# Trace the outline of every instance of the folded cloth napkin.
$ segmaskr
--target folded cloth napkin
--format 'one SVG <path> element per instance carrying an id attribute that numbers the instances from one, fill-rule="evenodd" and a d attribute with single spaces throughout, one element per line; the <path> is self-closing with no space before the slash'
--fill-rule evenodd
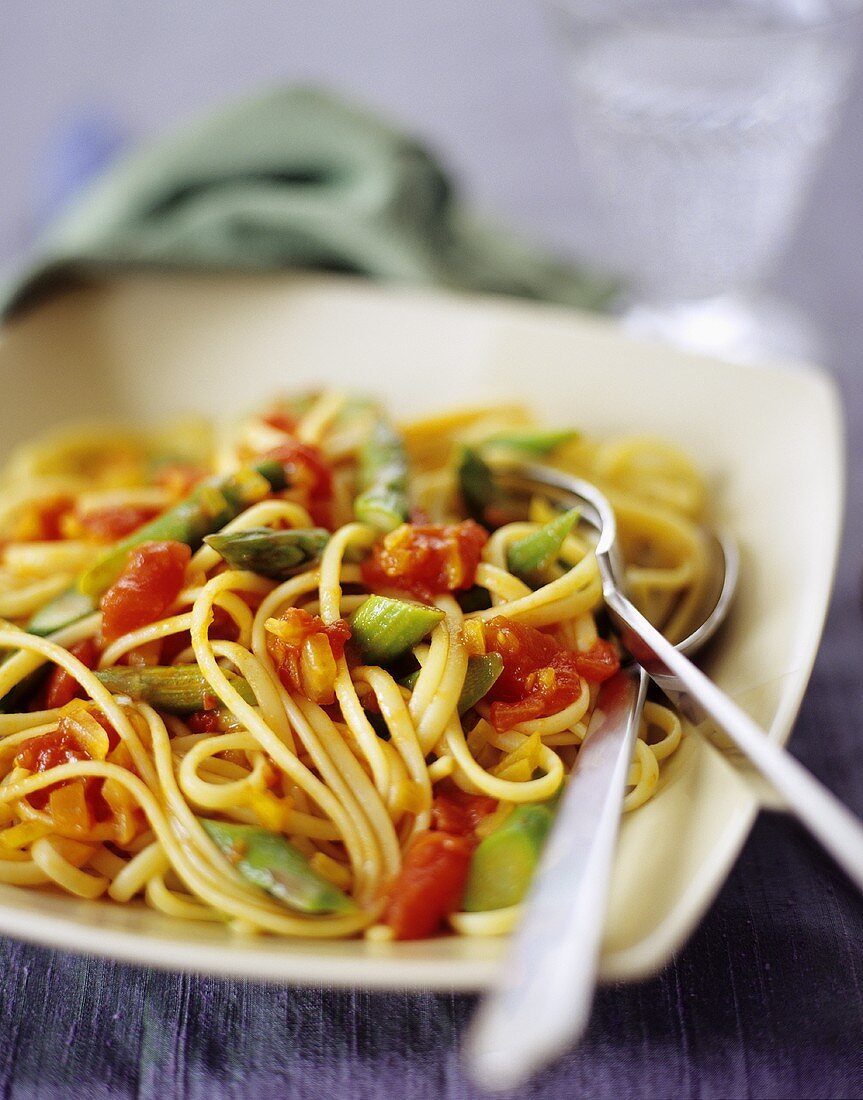
<path id="1" fill-rule="evenodd" d="M 8 316 L 64 285 L 129 270 L 163 269 L 259 271 L 301 267 L 359 273 L 382 279 L 523 296 L 588 308 L 601 308 L 613 290 L 610 284 L 554 260 L 507 235 L 478 223 L 461 205 L 441 167 L 419 143 L 375 118 L 322 91 L 294 88 L 274 90 L 153 144 L 110 168 L 68 211 L 40 246 L 31 268 L 0 296 L 0 316 Z"/>

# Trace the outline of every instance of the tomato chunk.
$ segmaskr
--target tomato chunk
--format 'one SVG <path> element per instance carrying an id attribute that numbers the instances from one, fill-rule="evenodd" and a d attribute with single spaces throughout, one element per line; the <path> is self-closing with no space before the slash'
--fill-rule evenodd
<path id="1" fill-rule="evenodd" d="M 473 584 L 482 549 L 488 538 L 488 532 L 471 519 L 458 524 L 404 524 L 388 534 L 363 565 L 363 580 L 370 587 L 393 587 L 404 590 L 422 600 L 429 601 L 437 594 L 470 588 Z"/>
<path id="2" fill-rule="evenodd" d="M 431 830 L 418 836 L 407 851 L 401 871 L 390 890 L 384 920 L 392 929 L 397 940 L 425 938 L 437 931 L 445 918 L 459 908 L 466 884 L 470 861 L 474 845 L 468 838 Z"/>
<path id="3" fill-rule="evenodd" d="M 351 627 L 343 618 L 326 625 L 318 615 L 312 615 L 300 608 L 287 608 L 277 620 L 267 620 L 267 643 L 268 651 L 284 686 L 321 705 L 331 705 L 335 700 L 334 686 L 337 673 L 336 662 L 343 656 L 345 644 L 351 636 Z"/>
<path id="4" fill-rule="evenodd" d="M 566 649 L 550 635 L 503 616 L 496 616 L 483 624 L 487 652 L 498 652 L 504 661 L 503 671 L 486 696 L 491 703 L 491 720 L 496 729 L 504 731 L 523 722 L 555 714 L 575 701 L 581 690 L 581 677 L 597 684 L 613 675 L 620 666 L 614 647 L 600 639 L 587 653 L 577 653 Z"/>
<path id="5" fill-rule="evenodd" d="M 316 525 L 332 529 L 332 504 L 333 486 L 331 469 L 318 447 L 292 439 L 268 452 L 264 457 L 277 460 L 284 466 L 290 488 L 294 492 L 298 492 Z"/>
<path id="6" fill-rule="evenodd" d="M 599 637 L 589 651 L 576 654 L 576 665 L 579 672 L 587 681 L 594 683 L 601 683 L 613 676 L 620 669 L 620 660 L 617 652 L 611 643 Z"/>
<path id="7" fill-rule="evenodd" d="M 153 478 L 155 484 L 167 491 L 174 500 L 180 500 L 189 495 L 192 491 L 207 475 L 207 471 L 203 468 L 190 463 L 169 463 L 159 467 Z"/>
<path id="8" fill-rule="evenodd" d="M 106 591 L 101 600 L 103 638 L 108 642 L 158 619 L 166 612 L 181 591 L 191 554 L 189 546 L 175 541 L 145 542 L 132 550 L 127 565 L 113 586 Z"/>
<path id="9" fill-rule="evenodd" d="M 65 518 L 73 508 L 73 500 L 65 495 L 53 498 L 41 501 L 27 508 L 16 523 L 12 541 L 56 541 L 64 538 L 63 525 Z"/>
<path id="10" fill-rule="evenodd" d="M 221 731 L 221 716 L 218 709 L 210 709 L 197 711 L 190 714 L 186 720 L 190 730 L 194 733 L 212 733 Z"/>
<path id="11" fill-rule="evenodd" d="M 15 764 L 35 773 L 41 773 L 64 764 L 82 761 L 91 759 L 88 753 L 80 744 L 73 734 L 63 729 L 61 725 L 58 729 L 28 740 L 15 758 Z"/>
<path id="12" fill-rule="evenodd" d="M 76 518 L 85 535 L 97 540 L 110 543 L 123 538 L 159 514 L 160 509 L 149 506 L 126 504 L 88 511 L 78 514 Z"/>
<path id="13" fill-rule="evenodd" d="M 496 800 L 487 796 L 469 794 L 452 785 L 438 791 L 435 795 L 432 808 L 433 827 L 447 833 L 460 836 L 471 836 L 482 819 L 495 811 L 498 804 Z"/>
<path id="14" fill-rule="evenodd" d="M 51 709 L 65 706 L 73 699 L 85 695 L 76 679 L 60 667 L 55 665 L 42 689 L 37 694 L 31 705 L 33 709 Z M 94 639 L 88 638 L 68 647 L 71 654 L 76 657 L 89 669 L 95 668 L 99 657 L 99 649 Z"/>
<path id="15" fill-rule="evenodd" d="M 275 410 L 261 417 L 262 422 L 284 433 L 289 435 L 293 434 L 296 429 L 298 421 L 279 410 Z"/>

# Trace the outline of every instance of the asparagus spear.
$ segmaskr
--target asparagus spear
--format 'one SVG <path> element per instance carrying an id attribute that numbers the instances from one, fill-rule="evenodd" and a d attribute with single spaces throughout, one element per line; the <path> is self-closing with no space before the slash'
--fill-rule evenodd
<path id="1" fill-rule="evenodd" d="M 130 550 L 141 543 L 152 540 L 171 540 L 183 542 L 196 549 L 207 534 L 217 531 L 251 504 L 261 499 L 271 490 L 277 491 L 286 487 L 285 468 L 277 460 L 269 459 L 225 477 L 209 479 L 195 490 L 189 497 L 114 545 L 80 580 L 78 587 L 86 595 L 98 597 L 110 586 L 122 570 Z"/>
<path id="2" fill-rule="evenodd" d="M 375 424 L 368 439 L 360 452 L 359 491 L 354 503 L 354 512 L 358 521 L 369 524 L 382 531 L 391 531 L 407 520 L 409 512 L 408 487 L 408 461 L 402 439 L 387 420 L 380 418 Z"/>
<path id="3" fill-rule="evenodd" d="M 195 549 L 205 535 L 217 530 L 270 490 L 278 491 L 286 487 L 286 475 L 283 465 L 275 459 L 266 459 L 254 466 L 244 468 L 228 477 L 210 480 L 195 490 L 188 498 L 116 544 L 80 579 L 77 585 L 56 597 L 32 616 L 26 627 L 28 631 L 41 636 L 49 635 L 79 620 L 97 609 L 98 599 L 122 570 L 130 549 L 148 540 L 170 539 L 187 543 Z M 0 702 L 0 709 L 10 707 L 9 692 Z"/>
<path id="4" fill-rule="evenodd" d="M 499 493 L 490 468 L 476 450 L 463 446 L 458 471 L 459 486 L 466 507 L 471 516 L 480 523 L 484 522 L 486 508 L 497 499 Z"/>
<path id="5" fill-rule="evenodd" d="M 572 509 L 553 518 L 541 527 L 511 544 L 507 554 L 507 561 L 510 571 L 525 580 L 530 581 L 536 572 L 552 563 L 558 555 L 565 540 L 579 516 L 579 509 Z"/>
<path id="6" fill-rule="evenodd" d="M 499 827 L 481 842 L 472 856 L 463 903 L 464 910 L 470 912 L 494 910 L 518 904 L 526 895 L 554 816 L 552 806 L 546 803 L 518 805 Z"/>
<path id="7" fill-rule="evenodd" d="M 26 626 L 26 630 L 32 634 L 45 637 L 53 633 L 97 610 L 98 602 L 92 596 L 86 595 L 79 590 L 77 585 L 73 585 L 40 609 L 31 617 Z"/>
<path id="8" fill-rule="evenodd" d="M 469 656 L 465 678 L 456 708 L 461 716 L 486 695 L 503 671 L 503 661 L 500 655 L 494 652 L 488 654 Z M 418 670 L 399 681 L 403 686 L 413 689 L 419 676 Z"/>
<path id="9" fill-rule="evenodd" d="M 564 444 L 579 438 L 579 432 L 572 430 L 525 429 L 521 430 L 502 431 L 491 436 L 480 444 L 483 450 L 494 449 L 504 449 L 521 451 L 533 457 L 545 457 Z"/>
<path id="10" fill-rule="evenodd" d="M 413 602 L 376 595 L 372 595 L 359 606 L 351 618 L 352 642 L 359 650 L 364 661 L 370 664 L 383 665 L 397 659 L 419 642 L 444 618 L 444 612 L 436 608 Z"/>
<path id="11" fill-rule="evenodd" d="M 309 864 L 306 858 L 281 835 L 258 827 L 198 818 L 206 832 L 237 870 L 249 883 L 262 889 L 290 908 L 301 912 L 314 914 L 351 912 L 355 907 L 354 902 L 337 887 L 317 873 Z"/>
<path id="12" fill-rule="evenodd" d="M 285 580 L 318 560 L 331 535 L 325 528 L 297 529 L 275 531 L 268 528 L 253 528 L 246 530 L 205 536 L 204 542 L 215 550 L 234 568 L 248 570 L 276 580 Z"/>
<path id="13" fill-rule="evenodd" d="M 213 708 L 219 704 L 206 679 L 195 665 L 179 665 L 175 666 L 115 666 L 98 671 L 95 675 L 112 693 L 126 695 L 143 701 L 158 709 L 180 715 Z M 233 673 L 226 672 L 228 680 L 246 702 L 255 705 L 256 700 L 247 681 Z"/>

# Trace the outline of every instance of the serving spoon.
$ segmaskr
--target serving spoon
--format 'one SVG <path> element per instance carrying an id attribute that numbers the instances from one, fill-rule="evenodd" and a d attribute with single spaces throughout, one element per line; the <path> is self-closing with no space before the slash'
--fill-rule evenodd
<path id="1" fill-rule="evenodd" d="M 510 955 L 501 968 L 499 983 L 479 1009 L 466 1038 L 465 1052 L 469 1068 L 477 1082 L 489 1088 L 511 1088 L 561 1052 L 581 1034 L 589 1013 L 622 798 L 649 677 L 653 679 L 681 712 L 697 725 L 707 720 L 724 731 L 783 797 L 786 804 L 863 891 L 863 827 L 855 816 L 686 659 L 715 632 L 726 613 L 737 581 L 737 554 L 730 540 L 720 540 L 714 549 L 722 553 L 724 576 L 705 619 L 676 649 L 624 596 L 614 514 L 606 498 L 592 485 L 562 472 L 533 464 L 496 463 L 495 476 L 506 489 L 538 493 L 581 506 L 583 519 L 597 530 L 596 554 L 605 602 L 627 648 L 638 662 L 639 672 L 623 671 L 606 683 L 572 775 Z"/>

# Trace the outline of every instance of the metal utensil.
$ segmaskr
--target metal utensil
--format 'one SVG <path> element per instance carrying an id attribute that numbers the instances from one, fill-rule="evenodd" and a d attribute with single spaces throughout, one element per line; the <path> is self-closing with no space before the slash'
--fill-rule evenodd
<path id="1" fill-rule="evenodd" d="M 584 519 L 598 531 L 596 550 L 606 605 L 642 670 L 637 677 L 623 672 L 606 685 L 601 719 L 588 735 L 546 849 L 511 956 L 501 969 L 500 983 L 481 1007 L 467 1037 L 465 1051 L 474 1078 L 488 1088 L 513 1087 L 571 1043 L 588 1016 L 624 783 L 634 743 L 648 675 L 654 680 L 684 715 L 697 723 L 707 717 L 728 736 L 783 796 L 788 806 L 863 890 L 863 826 L 845 807 L 688 661 L 683 651 L 692 652 L 716 629 L 726 612 L 736 579 L 736 554 L 724 544 L 727 574 L 711 613 L 677 650 L 638 612 L 621 591 L 615 520 L 609 503 L 594 486 L 559 471 L 528 464 L 512 463 L 496 466 L 496 475 L 507 488 L 541 493 L 580 505 Z"/>

